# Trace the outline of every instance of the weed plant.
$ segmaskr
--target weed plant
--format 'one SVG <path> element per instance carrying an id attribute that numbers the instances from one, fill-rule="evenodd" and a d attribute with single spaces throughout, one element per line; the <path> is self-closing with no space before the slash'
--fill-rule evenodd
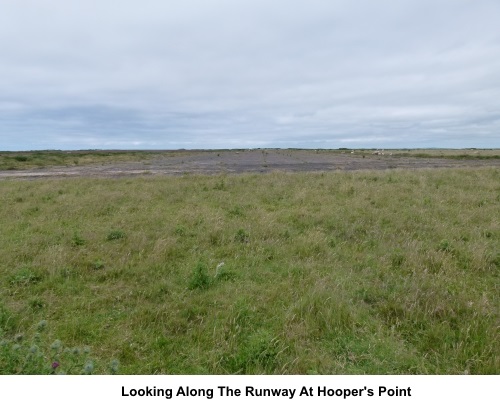
<path id="1" fill-rule="evenodd" d="M 500 373 L 499 314 L 500 220 L 500 171 L 495 168 L 406 171 L 402 170 L 316 173 L 295 173 L 96 179 L 4 180 L 0 182 L 0 321 L 3 342 L 0 363 L 1 373 L 51 373 L 53 341 L 65 342 L 63 347 L 92 348 L 93 373 L 108 373 L 111 360 L 119 359 L 122 374 L 496 374 Z M 84 371 L 87 358 L 81 351 L 74 368 L 66 368 L 61 357 L 59 370 L 69 373 Z M 33 327 L 43 318 L 51 325 L 38 345 Z M 25 365 L 33 343 L 41 350 L 32 365 Z M 21 334 L 26 336 L 20 344 L 15 337 Z"/>
<path id="2" fill-rule="evenodd" d="M 51 343 L 48 342 L 45 332 L 47 325 L 47 321 L 43 320 L 38 323 L 34 333 L 28 337 L 23 334 L 17 334 L 11 339 L 3 337 L 4 331 L 0 329 L 0 370 L 1 374 L 27 374 L 31 375 L 52 374 L 92 374 L 96 371 L 95 366 L 95 362 L 90 358 L 90 347 L 65 347 L 61 341 L 56 339 Z M 106 371 L 112 374 L 118 373 L 119 364 L 118 360 L 113 360 Z"/>

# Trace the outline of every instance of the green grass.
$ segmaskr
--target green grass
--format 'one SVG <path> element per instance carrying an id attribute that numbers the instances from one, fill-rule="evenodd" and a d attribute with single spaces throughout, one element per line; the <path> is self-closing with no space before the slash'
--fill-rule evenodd
<path id="1" fill-rule="evenodd" d="M 78 151 L 40 151 L 18 152 L 0 152 L 0 170 L 18 170 L 59 166 L 82 166 L 94 164 L 106 164 L 118 162 L 128 162 L 147 161 L 160 155 L 167 156 L 172 154 L 169 152 L 128 151 L 104 151 L 98 150 L 94 151 L 90 150 Z"/>
<path id="2" fill-rule="evenodd" d="M 107 365 L 115 359 L 120 362 L 120 372 L 130 374 L 257 373 L 282 374 L 496 374 L 500 373 L 499 316 L 500 224 L 500 171 L 494 168 L 332 173 L 158 177 L 102 179 L 3 180 L 0 186 L 0 333 L 11 348 L 19 334 L 32 337 L 40 320 L 47 320 L 45 366 L 50 363 L 50 343 L 59 340 L 67 347 L 89 347 L 97 373 L 109 373 Z M 4 351 L 0 373 L 24 372 L 22 368 L 7 368 L 13 356 Z"/>
<path id="3" fill-rule="evenodd" d="M 388 155 L 396 157 L 428 158 L 438 158 L 462 160 L 464 159 L 475 160 L 481 160 L 500 159 L 500 153 L 499 149 L 481 149 L 472 148 L 468 149 L 388 149 L 383 152 L 384 155 Z M 369 156 L 375 153 L 376 149 L 353 149 L 354 155 L 362 155 Z M 341 154 L 342 152 L 351 151 L 350 149 L 339 150 Z"/>

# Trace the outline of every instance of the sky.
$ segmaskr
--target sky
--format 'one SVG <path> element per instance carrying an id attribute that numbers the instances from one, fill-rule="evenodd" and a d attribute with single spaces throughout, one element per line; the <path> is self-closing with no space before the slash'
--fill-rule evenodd
<path id="1" fill-rule="evenodd" d="M 500 0 L 70 0 L 0 0 L 0 150 L 71 149 L 160 149 L 291 148 L 500 148 Z"/>

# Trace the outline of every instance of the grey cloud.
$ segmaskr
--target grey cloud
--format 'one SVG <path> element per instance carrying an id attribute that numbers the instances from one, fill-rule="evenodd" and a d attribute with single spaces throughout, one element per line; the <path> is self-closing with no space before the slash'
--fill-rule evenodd
<path id="1" fill-rule="evenodd" d="M 206 147 L 271 146 L 288 147 L 390 146 L 500 147 L 498 104 L 500 97 L 500 3 L 492 0 L 348 1 L 232 1 L 226 0 L 142 1 L 122 0 L 118 6 L 95 0 L 79 2 L 20 0 L 0 4 L 0 76 L 7 79 L 0 82 L 0 149 L 33 149 L 42 144 L 54 148 L 147 147 Z"/>

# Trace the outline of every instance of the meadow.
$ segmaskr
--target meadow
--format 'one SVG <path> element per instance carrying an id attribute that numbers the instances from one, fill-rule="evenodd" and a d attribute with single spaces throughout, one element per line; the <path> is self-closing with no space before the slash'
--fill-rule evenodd
<path id="1" fill-rule="evenodd" d="M 9 151 L 0 152 L 0 170 L 19 170 L 37 168 L 43 168 L 57 166 L 82 166 L 92 164 L 105 164 L 120 162 L 141 161 L 153 158 L 161 153 L 156 152 L 142 151 L 114 151 L 92 150 L 72 151 L 48 150 L 44 151 L 8 152 Z M 168 151 L 161 154 L 163 155 L 169 155 Z"/>
<path id="2" fill-rule="evenodd" d="M 129 178 L 70 178 L 0 181 L 0 374 L 58 373 L 195 374 L 492 374 L 500 373 L 499 316 L 500 226 L 500 171 L 497 167 L 309 173 L 284 173 L 221 175 L 150 176 Z"/>

